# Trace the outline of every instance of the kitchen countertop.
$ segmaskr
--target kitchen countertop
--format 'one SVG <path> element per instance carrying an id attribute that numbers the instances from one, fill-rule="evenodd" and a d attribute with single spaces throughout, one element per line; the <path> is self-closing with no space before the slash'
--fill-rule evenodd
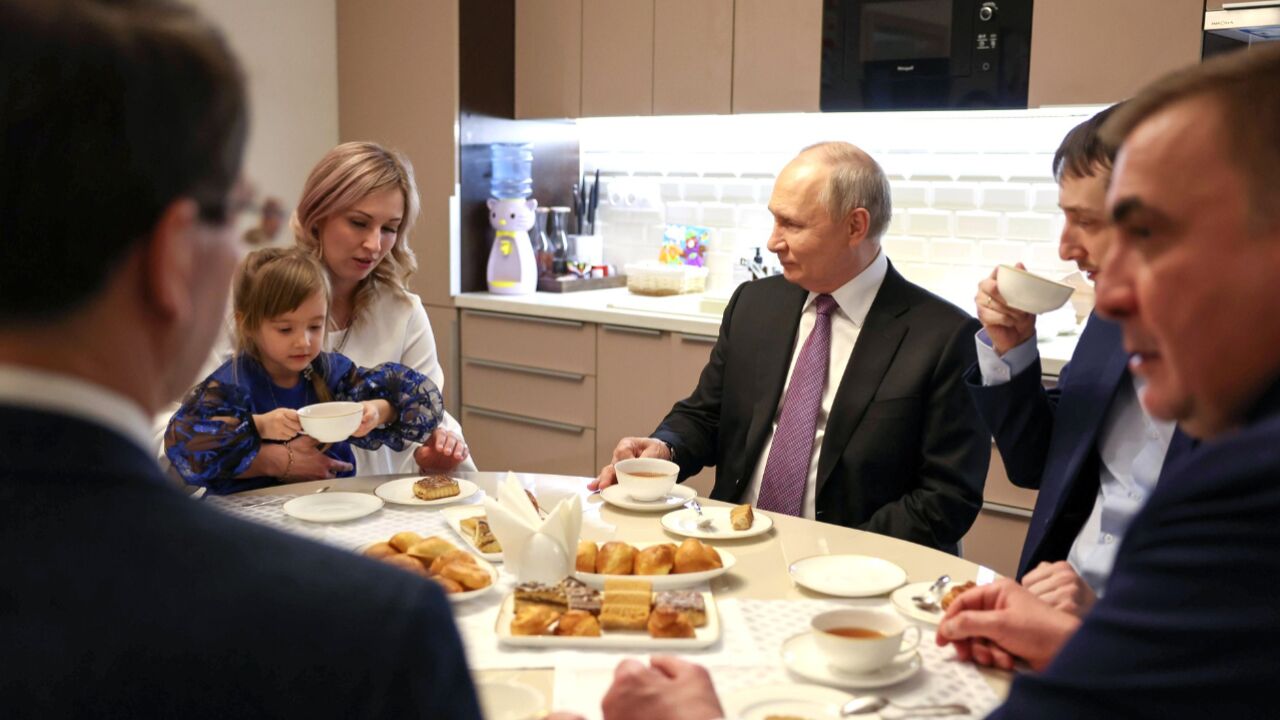
<path id="1" fill-rule="evenodd" d="M 703 294 L 694 294 L 654 297 L 631 294 L 626 288 L 609 289 L 568 293 L 535 293 L 528 295 L 498 295 L 485 292 L 465 293 L 454 297 L 457 308 L 572 321 L 597 323 L 707 336 L 718 336 L 721 313 L 705 313 L 701 309 Z M 1073 354 L 1079 334 L 1046 336 L 1039 343 L 1043 372 L 1047 375 L 1057 375 Z"/>

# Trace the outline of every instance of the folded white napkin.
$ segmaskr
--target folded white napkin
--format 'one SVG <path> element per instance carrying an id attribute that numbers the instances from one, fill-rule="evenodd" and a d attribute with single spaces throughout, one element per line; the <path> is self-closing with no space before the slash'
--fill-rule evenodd
<path id="1" fill-rule="evenodd" d="M 497 497 L 485 497 L 484 504 L 490 528 L 503 549 L 505 569 L 516 577 L 519 582 L 537 582 L 553 584 L 572 574 L 582 522 L 582 506 L 580 496 L 574 495 L 558 502 L 546 518 L 542 519 L 514 474 L 508 473 L 507 478 L 498 486 Z"/>

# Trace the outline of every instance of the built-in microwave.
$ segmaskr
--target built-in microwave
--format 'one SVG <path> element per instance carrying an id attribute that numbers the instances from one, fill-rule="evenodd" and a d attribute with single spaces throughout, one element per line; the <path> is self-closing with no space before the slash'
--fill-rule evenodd
<path id="1" fill-rule="evenodd" d="M 878 109 L 1026 108 L 1027 104 L 1033 0 L 824 0 L 820 107 L 824 111 Z"/>

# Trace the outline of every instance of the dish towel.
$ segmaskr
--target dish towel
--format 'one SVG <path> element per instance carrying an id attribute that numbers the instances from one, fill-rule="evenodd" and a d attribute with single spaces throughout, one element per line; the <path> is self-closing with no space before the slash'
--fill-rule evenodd
<path id="1" fill-rule="evenodd" d="M 797 516 L 801 514 L 818 418 L 827 377 L 831 339 L 831 314 L 838 305 L 832 296 L 823 293 L 814 300 L 818 315 L 814 326 L 799 355 L 784 398 L 781 412 L 765 468 L 757 505 L 760 509 Z"/>

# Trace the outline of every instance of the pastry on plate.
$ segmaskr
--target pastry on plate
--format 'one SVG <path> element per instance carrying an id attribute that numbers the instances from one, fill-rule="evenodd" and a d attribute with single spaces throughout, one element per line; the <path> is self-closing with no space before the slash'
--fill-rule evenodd
<path id="1" fill-rule="evenodd" d="M 410 531 L 406 531 L 395 534 L 390 538 L 389 543 L 392 546 L 399 552 L 405 552 L 412 546 L 423 540 L 422 536 L 415 532 Z"/>
<path id="2" fill-rule="evenodd" d="M 707 620 L 705 602 L 703 596 L 700 592 L 689 590 L 668 590 L 656 593 L 654 600 L 655 611 L 662 609 L 669 609 L 674 610 L 687 618 L 693 627 L 700 627 L 706 624 Z"/>
<path id="3" fill-rule="evenodd" d="M 577 547 L 575 562 L 575 569 L 580 572 L 591 573 L 596 572 L 596 568 L 598 549 L 596 543 L 585 540 L 580 540 Z"/>
<path id="4" fill-rule="evenodd" d="M 442 475 L 432 475 L 417 480 L 413 485 L 413 494 L 419 499 L 427 501 L 456 496 L 460 493 L 459 484 L 454 480 Z"/>
<path id="5" fill-rule="evenodd" d="M 474 546 L 482 552 L 487 553 L 498 553 L 502 552 L 502 547 L 492 532 L 487 521 L 482 519 L 477 522 L 475 526 L 471 537 L 471 541 Z"/>
<path id="6" fill-rule="evenodd" d="M 492 582 L 492 577 L 486 570 L 474 564 L 455 561 L 447 564 L 440 570 L 439 575 L 457 582 L 468 590 L 476 590 L 489 586 Z"/>
<path id="7" fill-rule="evenodd" d="M 674 573 L 680 574 L 706 571 L 723 567 L 721 559 L 717 551 L 711 547 L 694 538 L 689 538 L 684 541 L 676 551 L 674 561 Z"/>
<path id="8" fill-rule="evenodd" d="M 532 636 L 545 634 L 562 614 L 546 605 L 529 605 L 517 611 L 509 626 L 511 634 L 517 636 Z"/>
<path id="9" fill-rule="evenodd" d="M 446 594 L 455 594 L 465 592 L 466 588 L 458 582 L 452 579 L 442 576 L 431 576 L 435 582 L 440 585 Z"/>
<path id="10" fill-rule="evenodd" d="M 969 581 L 958 585 L 952 585 L 940 602 L 941 607 L 945 611 L 960 595 L 976 586 L 975 581 Z"/>
<path id="11" fill-rule="evenodd" d="M 469 537 L 474 534 L 475 527 L 480 522 L 486 520 L 486 515 L 480 515 L 478 516 L 465 517 L 459 520 L 459 526 L 463 535 Z"/>
<path id="12" fill-rule="evenodd" d="M 405 554 L 396 554 L 380 558 L 381 561 L 422 577 L 427 577 L 431 576 L 421 562 Z"/>
<path id="13" fill-rule="evenodd" d="M 733 530 L 740 531 L 748 530 L 752 527 L 754 520 L 753 510 L 751 504 L 745 504 L 734 507 L 730 512 L 731 526 Z"/>
<path id="14" fill-rule="evenodd" d="M 364 550 L 363 554 L 368 557 L 376 559 L 398 554 L 399 551 L 387 542 L 381 542 L 379 543 L 374 543 Z"/>
<path id="15" fill-rule="evenodd" d="M 634 547 L 623 542 L 611 541 L 604 544 L 599 550 L 597 558 L 595 571 L 600 574 L 619 575 L 632 575 L 634 568 L 634 560 L 636 552 Z"/>
<path id="16" fill-rule="evenodd" d="M 639 592 L 647 594 L 652 593 L 652 582 L 647 580 L 639 579 L 606 579 L 604 585 L 604 589 L 606 593 L 617 592 Z"/>
<path id="17" fill-rule="evenodd" d="M 673 570 L 676 546 L 670 543 L 665 543 L 651 546 L 639 551 L 636 556 L 634 564 L 634 571 L 636 575 L 667 575 Z"/>
<path id="18" fill-rule="evenodd" d="M 431 536 L 420 541 L 409 547 L 405 552 L 409 555 L 416 558 L 430 566 L 437 558 L 451 551 L 459 550 L 453 544 L 437 536 Z"/>
<path id="19" fill-rule="evenodd" d="M 526 582 L 516 586 L 514 593 L 516 612 L 530 605 L 545 605 L 563 614 L 568 608 L 566 593 L 560 586 L 554 586 L 533 582 Z"/>
<path id="20" fill-rule="evenodd" d="M 572 610 L 560 616 L 554 634 L 560 636 L 572 636 L 597 637 L 601 635 L 601 628 L 599 622 L 595 616 L 587 612 L 579 610 Z"/>
<path id="21" fill-rule="evenodd" d="M 605 630 L 645 630 L 649 614 L 648 606 L 630 605 L 610 605 L 607 601 L 602 607 L 599 622 Z"/>
<path id="22" fill-rule="evenodd" d="M 647 623 L 647 628 L 650 636 L 654 638 L 695 638 L 695 630 L 690 620 L 671 608 L 656 608 L 649 616 Z"/>
<path id="23" fill-rule="evenodd" d="M 582 611 L 598 616 L 601 610 L 602 602 L 602 596 L 600 592 L 586 585 L 575 578 L 570 577 L 562 581 L 559 586 L 565 596 L 568 609 Z"/>
<path id="24" fill-rule="evenodd" d="M 430 572 L 433 574 L 440 574 L 441 570 L 447 565 L 455 562 L 468 564 L 474 566 L 478 565 L 475 557 L 465 550 L 456 549 L 444 553 L 436 558 L 430 565 Z"/>

